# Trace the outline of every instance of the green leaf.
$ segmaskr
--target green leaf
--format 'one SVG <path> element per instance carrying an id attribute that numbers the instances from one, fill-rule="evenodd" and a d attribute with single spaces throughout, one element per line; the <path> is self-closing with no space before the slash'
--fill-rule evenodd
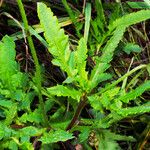
<path id="1" fill-rule="evenodd" d="M 69 62 L 69 67 L 72 73 L 72 76 L 75 76 L 77 74 L 78 70 L 76 68 L 76 60 L 75 55 L 76 55 L 75 51 L 72 51 L 70 55 Z M 69 77 L 63 82 L 66 83 L 67 83 L 68 78 L 72 78 L 70 77 Z M 74 80 L 74 78 L 71 79 Z M 70 83 L 73 81 L 69 82 Z"/>
<path id="2" fill-rule="evenodd" d="M 88 99 L 91 105 L 95 110 L 102 111 L 102 104 L 99 96 L 97 95 L 91 95 L 93 96 L 88 96 Z"/>
<path id="3" fill-rule="evenodd" d="M 99 23 L 98 25 L 103 31 L 105 24 L 106 26 L 106 23 L 104 11 L 103 6 L 101 0 L 95 0 L 95 6 L 97 13 L 97 17 L 98 15 L 97 19 L 97 21 L 98 19 L 101 24 L 101 27 Z"/>
<path id="4" fill-rule="evenodd" d="M 27 126 L 29 127 L 25 127 L 19 130 L 21 134 L 21 135 L 32 136 L 38 136 L 42 134 L 46 129 L 42 128 L 44 129 L 39 129 L 33 126 Z"/>
<path id="5" fill-rule="evenodd" d="M 5 120 L 5 125 L 10 125 L 12 122 L 17 113 L 17 104 L 14 103 L 12 107 L 10 108 L 8 109 L 10 110 L 5 110 L 6 119 Z"/>
<path id="6" fill-rule="evenodd" d="M 82 94 L 79 90 L 76 90 L 72 88 L 70 88 L 66 86 L 60 85 L 55 86 L 50 88 L 47 88 L 47 90 L 51 95 L 62 96 L 66 97 L 70 97 L 79 101 Z"/>
<path id="7" fill-rule="evenodd" d="M 101 137 L 101 139 L 98 146 L 98 150 L 120 150 L 120 148 L 117 142 L 114 141 L 109 139 L 102 139 Z"/>
<path id="8" fill-rule="evenodd" d="M 119 93 L 120 88 L 118 87 L 116 87 L 112 89 L 105 92 L 100 95 L 102 96 L 95 95 L 97 94 L 88 97 L 88 99 L 92 107 L 96 110 L 102 111 L 103 109 L 104 108 L 110 110 L 111 110 L 113 103 L 114 105 L 114 101 L 113 101 L 115 96 Z M 120 107 L 123 105 L 120 104 L 121 102 L 116 101 L 118 102 L 117 105 L 119 109 L 119 104 L 120 105 L 121 105 Z"/>
<path id="9" fill-rule="evenodd" d="M 104 130 L 105 137 L 106 135 L 109 140 L 109 138 L 117 141 L 133 141 L 131 142 L 137 141 L 131 136 L 127 136 L 114 133 L 108 130 Z"/>
<path id="10" fill-rule="evenodd" d="M 112 132 L 108 130 L 104 130 L 100 131 L 103 132 L 99 134 L 97 138 L 99 138 L 99 142 L 98 149 L 101 150 L 106 150 L 104 149 L 109 150 L 120 150 L 120 148 L 117 142 L 115 141 L 132 141 L 132 142 L 136 140 L 132 137 L 130 136 L 128 136 L 120 135 Z"/>
<path id="11" fill-rule="evenodd" d="M 135 24 L 146 20 L 150 18 L 150 10 L 139 10 L 141 11 L 131 13 L 124 16 L 120 18 L 115 20 L 112 24 L 110 24 L 108 28 L 109 28 L 110 31 L 114 30 L 114 29 L 119 27 L 121 26 L 125 28 Z"/>
<path id="12" fill-rule="evenodd" d="M 131 8 L 138 9 L 148 9 L 149 8 L 150 10 L 150 8 L 149 4 L 148 6 L 147 3 L 143 2 L 132 2 L 128 1 L 127 3 Z"/>
<path id="13" fill-rule="evenodd" d="M 110 66 L 108 63 L 112 60 L 115 48 L 117 47 L 119 43 L 122 38 L 125 31 L 125 28 L 121 26 L 119 26 L 114 32 L 113 36 L 110 39 L 107 43 L 103 50 L 102 55 L 98 60 L 97 64 L 96 65 L 92 71 L 89 83 L 89 90 L 91 90 L 99 84 L 99 82 L 101 82 L 107 80 L 111 78 L 111 75 L 110 74 L 102 73 L 107 70 Z"/>
<path id="14" fill-rule="evenodd" d="M 118 26 L 114 32 L 113 35 L 107 43 L 102 52 L 103 52 L 101 57 L 100 58 L 99 62 L 102 63 L 108 63 L 112 60 L 114 52 L 114 51 L 118 45 L 123 36 L 124 33 L 126 28 L 122 25 L 123 26 Z"/>
<path id="15" fill-rule="evenodd" d="M 27 75 L 22 73 L 23 72 L 19 72 L 19 70 L 17 73 L 11 76 L 11 85 L 16 88 L 21 88 L 27 85 L 28 79 Z"/>
<path id="16" fill-rule="evenodd" d="M 65 130 L 70 122 L 70 119 L 64 121 L 59 119 L 59 120 L 60 121 L 56 120 L 53 122 L 51 122 L 51 127 L 54 128 L 58 128 L 64 130 Z"/>
<path id="17" fill-rule="evenodd" d="M 133 115 L 137 115 L 145 113 L 150 113 L 150 105 L 146 106 L 146 105 L 141 106 L 143 105 L 139 106 L 128 108 L 130 107 L 126 108 L 123 108 L 117 111 L 117 113 L 123 117 L 125 117 Z"/>
<path id="18" fill-rule="evenodd" d="M 61 141 L 62 142 L 66 141 L 70 139 L 73 139 L 75 137 L 72 135 L 73 134 L 66 131 L 58 129 L 59 130 L 53 131 L 52 129 L 49 133 L 45 133 L 39 140 L 40 141 L 44 144 L 56 143 L 57 142 Z"/>
<path id="19" fill-rule="evenodd" d="M 65 112 L 65 110 L 64 109 L 60 107 L 60 109 L 59 107 L 53 115 L 51 115 L 50 120 L 52 121 L 53 120 L 57 120 L 55 121 L 59 120 L 59 122 L 62 118 L 63 119 Z"/>
<path id="20" fill-rule="evenodd" d="M 118 87 L 114 87 L 114 88 L 103 93 L 102 94 L 100 97 L 102 105 L 103 105 L 103 107 L 107 108 L 105 109 L 110 109 L 110 106 L 113 102 L 114 97 L 119 93 L 120 88 Z M 119 102 L 118 103 L 119 105 Z"/>
<path id="21" fill-rule="evenodd" d="M 147 64 L 147 70 L 150 77 L 150 64 Z"/>
<path id="22" fill-rule="evenodd" d="M 80 31 L 82 28 L 82 23 L 78 22 L 78 20 L 77 19 L 80 13 L 76 8 L 76 11 L 70 7 L 67 1 L 68 0 L 62 0 L 63 6 L 64 4 L 65 9 L 67 12 L 72 22 L 75 27 L 76 32 L 78 37 L 80 37 Z"/>
<path id="23" fill-rule="evenodd" d="M 9 100 L 1 100 L 0 98 L 0 106 L 8 108 L 11 108 L 13 104 L 13 102 Z"/>
<path id="24" fill-rule="evenodd" d="M 26 94 L 27 93 L 23 93 L 23 95 L 21 101 L 20 108 L 19 106 L 20 110 L 21 110 L 21 109 L 29 111 L 32 110 L 30 108 L 30 104 L 31 104 L 35 96 L 35 92 L 33 91 L 34 92 L 30 92 Z"/>
<path id="25" fill-rule="evenodd" d="M 78 129 L 81 133 L 80 132 L 79 137 L 80 143 L 82 143 L 88 139 L 89 135 L 91 130 L 90 127 L 86 126 L 79 126 L 79 129 L 77 126 L 77 131 Z"/>
<path id="26" fill-rule="evenodd" d="M 12 134 L 13 132 L 15 135 L 16 131 L 14 131 L 10 128 L 7 127 L 5 123 L 0 122 L 0 139 L 5 138 L 9 138 Z"/>
<path id="27" fill-rule="evenodd" d="M 75 53 L 76 60 L 78 73 L 79 74 L 78 78 L 79 84 L 80 82 L 81 87 L 85 87 L 85 85 L 87 81 L 87 72 L 84 70 L 86 70 L 86 66 L 87 52 L 87 48 L 86 43 L 84 38 L 81 38 L 79 42 L 79 44 L 77 48 L 77 51 Z"/>
<path id="28" fill-rule="evenodd" d="M 133 43 L 127 43 L 124 48 L 123 50 L 128 54 L 130 54 L 132 52 L 137 52 L 137 53 L 141 52 L 142 48 L 138 45 Z"/>
<path id="29" fill-rule="evenodd" d="M 69 44 L 68 40 L 68 36 L 64 34 L 64 30 L 62 29 L 60 29 L 60 24 L 59 24 L 57 19 L 53 14 L 50 8 L 46 8 L 48 7 L 43 3 L 38 3 L 37 9 L 39 18 L 40 20 L 41 25 L 44 31 L 44 35 L 49 45 L 49 49 L 48 49 L 51 54 L 52 54 L 54 58 L 52 62 L 53 62 L 53 64 L 61 67 L 61 69 L 65 71 L 70 75 L 72 74 L 70 71 L 68 63 L 70 55 Z"/>
<path id="30" fill-rule="evenodd" d="M 18 150 L 18 146 L 16 142 L 12 140 L 9 142 L 9 146 L 8 146 L 10 150 Z"/>
<path id="31" fill-rule="evenodd" d="M 91 4 L 89 3 L 86 4 L 85 13 L 85 21 L 84 34 L 85 41 L 87 44 L 89 32 L 90 27 L 91 13 Z"/>
<path id="32" fill-rule="evenodd" d="M 91 90 L 97 86 L 100 82 L 105 81 L 111 78 L 112 76 L 112 75 L 107 73 L 103 73 L 99 74 L 101 73 L 97 74 L 99 70 L 100 69 L 97 69 L 95 74 L 93 78 L 90 80 L 89 81 L 88 86 L 89 90 Z"/>
<path id="33" fill-rule="evenodd" d="M 5 134 L 2 126 L 0 124 L 0 140 L 2 140 Z"/>
<path id="34" fill-rule="evenodd" d="M 136 98 L 137 97 L 141 95 L 142 95 L 142 93 L 149 89 L 150 89 L 150 80 L 147 81 L 138 87 L 134 90 L 130 92 L 125 94 L 125 95 L 120 96 L 117 100 L 117 101 L 121 101 L 125 103 L 127 103 L 131 100 L 135 100 Z"/>
<path id="35" fill-rule="evenodd" d="M 5 83 L 9 83 L 11 81 L 9 80 L 12 75 L 16 73 L 18 68 L 17 69 L 17 64 L 15 60 L 16 53 L 15 48 L 15 44 L 12 39 L 8 36 L 4 36 L 6 37 L 3 37 L 2 41 L 0 41 L 0 80 Z"/>
<path id="36" fill-rule="evenodd" d="M 20 149 L 25 150 L 34 150 L 35 148 L 32 143 L 26 142 L 25 142 L 21 144 Z"/>
<path id="37" fill-rule="evenodd" d="M 88 88 L 91 90 L 95 87 L 101 82 L 111 78 L 111 75 L 110 74 L 102 73 L 106 71 L 104 70 L 107 70 L 110 66 L 110 65 L 106 63 L 102 63 L 100 62 L 98 63 L 97 63 L 95 67 L 93 69 L 91 73 L 90 79 L 88 85 L 89 83 Z"/>
<path id="38" fill-rule="evenodd" d="M 35 109 L 34 112 L 26 113 L 25 113 L 19 118 L 19 122 L 20 121 L 24 123 L 26 123 L 28 121 L 33 123 L 37 123 L 37 124 L 41 123 L 43 118 L 42 119 L 42 114 L 40 109 Z"/>

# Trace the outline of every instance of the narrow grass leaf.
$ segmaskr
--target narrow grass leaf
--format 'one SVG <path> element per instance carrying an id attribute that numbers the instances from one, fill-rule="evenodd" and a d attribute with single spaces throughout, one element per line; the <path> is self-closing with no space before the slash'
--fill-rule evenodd
<path id="1" fill-rule="evenodd" d="M 91 14 L 91 4 L 89 3 L 86 4 L 85 13 L 85 20 L 84 33 L 85 42 L 87 43 L 88 39 L 89 31 L 90 26 Z"/>

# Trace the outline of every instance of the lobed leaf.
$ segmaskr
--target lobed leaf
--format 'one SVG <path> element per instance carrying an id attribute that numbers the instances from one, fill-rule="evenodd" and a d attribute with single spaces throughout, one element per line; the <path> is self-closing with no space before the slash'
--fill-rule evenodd
<path id="1" fill-rule="evenodd" d="M 68 36 L 64 34 L 64 30 L 62 29 L 60 29 L 60 24 L 59 24 L 57 19 L 53 14 L 53 13 L 50 8 L 49 8 L 43 3 L 38 3 L 37 9 L 39 18 L 40 20 L 41 25 L 44 31 L 44 35 L 49 45 L 49 51 L 53 56 L 54 57 L 53 61 L 52 61 L 54 65 L 60 66 L 62 70 L 66 71 L 69 74 L 67 75 L 71 75 L 71 74 L 70 70 L 68 66 L 68 62 L 70 55 L 69 44 L 68 40 Z"/>
<path id="2" fill-rule="evenodd" d="M 24 113 L 19 119 L 19 121 L 23 122 L 24 123 L 29 122 L 33 123 L 37 123 L 38 124 L 42 122 L 43 118 L 42 119 L 42 114 L 40 109 L 36 109 L 32 112 L 28 113 Z"/>
<path id="3" fill-rule="evenodd" d="M 44 128 L 42 128 L 40 129 L 33 126 L 28 126 L 26 127 L 25 127 L 19 130 L 20 134 L 19 136 L 24 137 L 29 137 L 30 138 L 32 136 L 39 136 L 44 132 L 47 130 Z"/>
<path id="4" fill-rule="evenodd" d="M 79 44 L 77 48 L 77 51 L 75 53 L 75 58 L 77 66 L 78 67 L 76 67 L 78 71 L 78 80 L 81 86 L 81 87 L 85 87 L 84 86 L 87 81 L 87 77 L 86 66 L 87 52 L 87 48 L 86 43 L 84 38 L 81 38 L 79 42 Z"/>
<path id="5" fill-rule="evenodd" d="M 139 45 L 132 43 L 127 43 L 123 49 L 125 53 L 126 52 L 128 54 L 132 53 L 130 52 L 135 52 L 140 53 L 142 49 Z"/>
<path id="6" fill-rule="evenodd" d="M 88 96 L 88 100 L 90 104 L 95 110 L 102 111 L 103 106 L 102 105 L 100 98 L 98 95 L 91 95 L 93 96 Z"/>
<path id="7" fill-rule="evenodd" d="M 141 106 L 143 105 L 129 108 L 123 108 L 117 111 L 117 113 L 123 117 L 125 117 L 133 115 L 137 115 L 145 113 L 149 113 L 150 111 L 150 105 L 145 106 L 147 105 L 145 105 Z"/>
<path id="8" fill-rule="evenodd" d="M 5 122 L 4 120 L 5 125 L 10 125 L 12 122 L 17 113 L 17 104 L 14 103 L 12 107 L 10 108 L 8 109 L 10 110 L 5 110 L 5 113 L 6 117 Z"/>
<path id="9" fill-rule="evenodd" d="M 50 88 L 47 88 L 47 90 L 50 94 L 58 96 L 70 97 L 79 101 L 82 94 L 78 89 L 78 91 L 72 88 L 70 88 L 66 86 L 60 85 L 55 86 Z"/>
<path id="10" fill-rule="evenodd" d="M 88 86 L 91 91 L 94 87 L 95 87 L 102 81 L 104 81 L 110 78 L 111 77 L 110 74 L 103 73 L 104 71 L 110 67 L 110 65 L 106 63 L 99 63 L 101 62 L 97 63 L 95 67 L 93 69 L 91 73 L 90 79 L 88 84 L 90 84 Z"/>
<path id="11" fill-rule="evenodd" d="M 139 10 L 141 11 L 131 13 L 124 16 L 118 19 L 111 24 L 110 24 L 108 28 L 109 28 L 110 31 L 112 31 L 116 28 L 117 28 L 121 26 L 125 28 L 138 23 L 144 21 L 148 19 L 150 19 L 150 10 Z"/>
<path id="12" fill-rule="evenodd" d="M 100 58 L 99 62 L 102 63 L 109 63 L 112 59 L 114 52 L 114 51 L 118 45 L 123 36 L 124 33 L 126 28 L 123 26 L 118 26 L 114 32 L 113 35 L 107 43 L 102 52 L 102 56 Z"/>
<path id="13" fill-rule="evenodd" d="M 8 108 L 11 108 L 13 106 L 13 102 L 9 100 L 6 100 L 0 99 L 0 106 Z"/>
<path id="14" fill-rule="evenodd" d="M 52 130 L 48 133 L 46 133 L 38 140 L 40 141 L 44 144 L 57 143 L 55 142 L 63 141 L 61 142 L 66 141 L 70 139 L 74 138 L 74 136 L 72 135 L 73 134 L 66 131 L 58 129 L 59 130 L 53 131 Z"/>
<path id="15" fill-rule="evenodd" d="M 131 136 L 127 136 L 114 133 L 108 130 L 104 130 L 104 134 L 109 138 L 110 138 L 114 140 L 121 141 L 135 141 L 135 139 Z"/>
<path id="16" fill-rule="evenodd" d="M 97 86 L 100 82 L 105 81 L 111 78 L 112 77 L 111 74 L 105 73 L 101 73 L 97 74 L 99 69 L 97 69 L 95 74 L 93 78 L 90 80 L 89 81 L 88 86 L 89 90 L 91 90 Z"/>
<path id="17" fill-rule="evenodd" d="M 110 67 L 109 62 L 112 60 L 115 48 L 117 47 L 119 43 L 122 38 L 125 31 L 125 28 L 121 26 L 119 27 L 115 30 L 113 35 L 107 43 L 103 50 L 102 55 L 99 59 L 95 67 L 93 68 L 90 78 L 89 86 L 90 90 L 95 87 L 100 83 L 98 82 L 104 81 L 111 78 L 110 74 L 103 74 L 103 72 L 107 70 Z"/>
<path id="18" fill-rule="evenodd" d="M 133 2 L 127 1 L 127 3 L 131 8 L 138 9 L 149 9 L 150 7 L 146 2 Z"/>
<path id="19" fill-rule="evenodd" d="M 15 48 L 15 44 L 12 39 L 8 36 L 7 35 L 3 37 L 2 41 L 0 41 L 0 80 L 5 83 L 8 83 L 11 76 L 17 72 L 18 68 L 17 69 L 17 64 L 15 60 L 16 53 Z"/>
<path id="20" fill-rule="evenodd" d="M 142 95 L 142 92 L 143 94 L 146 90 L 150 89 L 150 80 L 147 81 L 138 87 L 134 90 L 128 93 L 127 93 L 124 95 L 118 98 L 117 101 L 121 101 L 125 103 L 127 103 L 131 100 L 135 100 L 138 96 Z"/>

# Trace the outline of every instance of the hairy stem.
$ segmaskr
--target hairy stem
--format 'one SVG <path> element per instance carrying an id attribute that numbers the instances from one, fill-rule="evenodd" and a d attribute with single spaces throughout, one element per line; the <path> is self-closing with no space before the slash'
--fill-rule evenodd
<path id="1" fill-rule="evenodd" d="M 46 115 L 45 108 L 44 109 L 44 104 L 41 91 L 41 72 L 40 67 L 37 56 L 33 41 L 29 31 L 29 27 L 27 18 L 25 12 L 24 7 L 22 1 L 23 0 L 17 0 L 18 5 L 20 12 L 24 25 L 25 30 L 27 37 L 28 42 L 30 50 L 31 50 L 32 58 L 33 56 L 36 71 L 35 74 L 36 81 L 36 85 L 38 90 L 38 94 L 40 106 L 42 111 L 43 119 L 43 125 L 45 126 L 49 126 L 48 119 Z"/>
<path id="2" fill-rule="evenodd" d="M 82 110 L 86 104 L 87 98 L 85 94 L 83 97 L 82 95 L 82 97 L 79 104 L 78 105 L 78 106 L 74 115 L 70 123 L 67 127 L 66 130 L 69 130 L 73 127 L 77 120 L 80 115 L 80 114 Z"/>

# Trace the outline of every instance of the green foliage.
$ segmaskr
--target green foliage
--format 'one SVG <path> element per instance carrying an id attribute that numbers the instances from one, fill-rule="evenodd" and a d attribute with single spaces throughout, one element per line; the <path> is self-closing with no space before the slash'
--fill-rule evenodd
<path id="1" fill-rule="evenodd" d="M 131 43 L 127 43 L 124 48 L 123 50 L 128 54 L 130 54 L 132 52 L 136 52 L 137 53 L 141 52 L 142 49 L 139 45 Z"/>
<path id="2" fill-rule="evenodd" d="M 76 69 L 78 70 L 78 74 L 76 78 L 80 85 L 80 86 L 84 88 L 85 87 L 86 89 L 87 80 L 88 76 L 87 78 L 87 73 L 85 69 L 86 69 L 86 63 L 87 53 L 87 49 L 86 44 L 84 39 L 82 39 L 84 38 L 80 39 L 79 44 L 77 48 L 77 51 L 75 53 L 75 58 L 77 66 Z"/>
<path id="3" fill-rule="evenodd" d="M 67 97 L 67 96 L 79 101 L 82 93 L 81 92 L 76 90 L 72 88 L 67 87 L 62 85 L 58 85 L 50 88 L 47 88 L 47 90 L 49 93 L 50 94 L 54 95 Z"/>
<path id="4" fill-rule="evenodd" d="M 24 113 L 19 119 L 20 122 L 25 123 L 29 122 L 33 123 L 37 123 L 38 124 L 42 122 L 42 111 L 39 110 L 41 109 L 36 109 L 32 112 L 28 113 Z"/>
<path id="5" fill-rule="evenodd" d="M 95 67 L 93 69 L 91 73 L 90 80 L 89 81 L 89 85 L 88 85 L 91 91 L 93 88 L 94 88 L 101 82 L 111 78 L 111 75 L 106 73 L 102 73 L 106 71 L 104 70 L 106 70 L 111 66 L 107 63 L 103 63 L 99 62 L 100 63 L 97 63 Z"/>
<path id="6" fill-rule="evenodd" d="M 63 130 L 58 129 L 60 130 L 55 131 L 51 130 L 50 132 L 44 134 L 39 140 L 40 142 L 41 140 L 43 144 L 47 144 L 54 143 L 61 141 L 63 142 L 64 141 L 74 138 L 74 136 L 72 135 L 73 134 Z"/>
<path id="7" fill-rule="evenodd" d="M 0 54 L 1 52 L 0 59 L 0 76 L 1 80 L 4 84 L 10 81 L 9 79 L 8 81 L 9 77 L 10 77 L 15 74 L 16 74 L 17 70 L 17 64 L 15 60 L 16 51 L 15 50 L 15 44 L 11 38 L 7 36 L 5 36 L 0 43 Z"/>
<path id="8" fill-rule="evenodd" d="M 102 55 L 96 60 L 96 64 L 90 75 L 86 70 L 87 48 L 83 38 L 80 39 L 77 49 L 72 52 L 68 50 L 67 61 L 64 56 L 60 55 L 56 57 L 56 54 L 50 50 L 50 53 L 55 57 L 56 61 L 61 59 L 60 63 L 63 62 L 63 64 L 55 63 L 55 65 L 60 66 L 62 70 L 67 72 L 68 76 L 64 83 L 68 84 L 72 83 L 78 89 L 82 89 L 79 93 L 74 89 L 68 88 L 67 85 L 58 85 L 47 89 L 48 93 L 53 95 L 60 96 L 70 97 L 79 101 L 82 103 L 82 101 L 86 100 L 85 93 L 89 94 L 93 89 L 97 87 L 100 82 L 105 81 L 111 78 L 110 74 L 106 73 L 106 70 L 110 67 L 109 63 L 113 58 L 114 52 L 119 43 L 122 38 L 126 28 L 131 25 L 145 20 L 149 18 L 148 15 L 150 11 L 141 11 L 139 12 L 130 14 L 118 19 L 108 26 L 109 29 L 108 34 L 110 38 L 102 50 Z M 122 119 L 125 117 L 129 116 L 142 113 L 149 112 L 149 109 L 145 107 L 145 112 L 143 109 L 138 113 L 137 108 L 139 107 L 128 108 L 124 108 L 123 99 L 124 96 L 128 104 L 128 100 L 132 100 L 141 95 L 144 91 L 148 89 L 148 85 L 149 81 L 146 82 L 146 83 L 140 86 L 136 89 L 128 93 L 122 93 L 120 87 L 112 87 L 111 89 L 107 90 L 103 93 L 100 96 L 96 94 L 88 96 L 88 100 L 93 108 L 98 111 L 105 113 L 105 109 L 110 110 L 110 114 L 103 116 L 100 127 L 109 126 L 116 120 L 117 121 Z M 43 21 L 44 14 L 50 17 L 46 19 L 52 22 L 57 22 L 55 17 L 52 16 L 52 12 L 43 4 L 41 2 L 38 6 L 38 11 L 42 26 L 46 26 L 47 22 Z M 111 142 L 107 139 L 100 143 L 100 147 L 104 147 L 104 150 L 110 143 L 115 150 L 119 146 L 115 142 L 116 139 Z M 44 34 L 48 43 L 54 38 L 48 35 L 53 35 L 52 30 L 47 31 L 48 29 L 44 27 Z M 64 39 L 62 38 L 67 36 L 65 36 L 64 31 L 62 35 L 56 38 L 57 34 L 55 34 L 55 40 L 60 43 L 61 43 L 59 39 Z M 59 52 L 66 55 L 66 50 L 63 45 L 61 51 L 57 49 L 57 55 Z M 53 30 L 59 33 L 61 29 L 56 28 L 59 25 L 55 25 Z M 73 74 L 69 74 L 66 68 L 66 63 L 70 70 L 72 70 Z M 66 38 L 66 44 L 68 48 L 69 46 Z M 109 120 L 106 120 L 108 116 Z M 141 18 L 138 17 L 140 14 Z M 43 17 L 41 14 L 42 11 Z M 54 47 L 50 45 L 52 48 Z M 61 56 L 61 58 L 58 57 Z"/>
<path id="9" fill-rule="evenodd" d="M 128 14 L 118 19 L 108 26 L 109 30 L 113 31 L 114 29 L 121 26 L 125 27 L 125 28 L 135 24 L 146 20 L 149 19 L 150 11 L 150 10 L 140 10 L 140 11 Z"/>
<path id="10" fill-rule="evenodd" d="M 115 48 L 117 47 L 119 43 L 122 38 L 125 31 L 125 27 L 126 28 L 124 25 L 120 26 L 119 27 L 119 23 L 118 26 L 115 30 L 112 37 L 110 39 L 107 43 L 103 50 L 103 53 L 101 57 L 100 58 L 99 62 L 108 63 L 111 61 L 114 53 Z"/>
<path id="11" fill-rule="evenodd" d="M 113 133 L 107 130 L 95 130 L 95 131 L 93 130 L 90 134 L 89 141 L 90 145 L 97 147 L 99 149 L 106 150 L 104 149 L 111 150 L 121 149 L 118 143 L 114 142 L 117 140 L 118 141 L 124 140 L 125 141 L 135 141 L 135 139 L 134 138 L 129 136 L 125 136 L 119 135 L 115 133 Z"/>
<path id="12" fill-rule="evenodd" d="M 67 1 L 68 0 L 62 0 L 62 2 L 70 18 L 73 23 L 73 24 L 75 27 L 76 33 L 78 37 L 81 37 L 80 30 L 82 29 L 83 25 L 84 24 L 80 24 L 77 20 L 77 16 L 81 13 L 80 12 L 71 8 L 71 5 L 70 7 Z"/>
<path id="13" fill-rule="evenodd" d="M 120 116 L 121 114 L 123 118 L 124 117 L 131 115 L 141 114 L 146 112 L 150 112 L 150 105 L 145 106 L 147 105 L 141 106 L 143 105 L 131 108 L 123 108 L 117 111 L 119 112 L 117 112 Z"/>
<path id="14" fill-rule="evenodd" d="M 150 9 L 150 5 L 147 4 L 149 3 L 143 2 L 132 2 L 128 1 L 127 3 L 131 8 L 138 9 Z"/>
<path id="15" fill-rule="evenodd" d="M 50 53 L 54 56 L 53 63 L 54 64 L 60 66 L 62 70 L 66 71 L 69 74 L 67 75 L 71 75 L 70 68 L 69 70 L 68 63 L 70 54 L 69 45 L 68 36 L 64 34 L 64 30 L 62 29 L 60 29 L 60 24 L 59 26 L 58 21 L 56 17 L 54 16 L 53 15 L 52 11 L 43 4 L 41 3 L 39 3 L 38 6 L 38 15 L 40 19 L 40 22 L 45 32 L 44 33 L 44 34 L 49 45 L 49 49 Z"/>
<path id="16" fill-rule="evenodd" d="M 122 102 L 127 103 L 131 100 L 135 100 L 136 98 L 144 93 L 144 91 L 149 90 L 150 86 L 150 81 L 149 80 L 147 81 L 138 87 L 134 90 L 131 91 L 127 94 L 123 95 L 118 98 L 119 101 L 124 101 Z"/>
<path id="17" fill-rule="evenodd" d="M 113 74 L 108 70 L 111 66 L 110 63 L 113 59 L 115 51 L 125 32 L 128 27 L 135 24 L 150 18 L 150 10 L 143 10 L 128 14 L 115 20 L 116 21 L 111 20 L 109 25 L 107 25 L 107 18 L 105 18 L 103 6 L 100 0 L 95 0 L 97 17 L 91 21 L 91 27 L 94 32 L 100 32 L 95 35 L 100 37 L 95 37 L 97 42 L 98 42 L 97 57 L 91 58 L 95 64 L 91 67 L 88 61 L 89 55 L 91 54 L 90 49 L 89 42 L 92 38 L 90 30 L 91 4 L 86 5 L 85 16 L 85 21 L 84 38 L 80 38 L 78 45 L 71 48 L 71 44 L 68 37 L 60 26 L 56 17 L 54 16 L 52 10 L 42 3 L 38 3 L 37 10 L 41 26 L 44 32 L 44 36 L 48 45 L 48 50 L 53 58 L 52 63 L 61 69 L 66 78 L 63 83 L 50 87 L 44 87 L 39 91 L 28 75 L 20 71 L 19 65 L 15 60 L 16 54 L 14 41 L 9 36 L 5 36 L 0 43 L 0 119 L 2 120 L 0 124 L 0 144 L 3 149 L 30 149 L 34 149 L 34 144 L 40 141 L 43 149 L 47 146 L 53 149 L 57 144 L 68 141 L 74 143 L 74 145 L 80 143 L 85 147 L 89 149 L 94 146 L 97 149 L 107 150 L 120 149 L 120 147 L 117 141 L 128 141 L 132 142 L 136 141 L 133 137 L 120 135 L 116 132 L 111 132 L 114 123 L 116 123 L 123 119 L 145 113 L 150 112 L 150 108 L 149 103 L 144 104 L 140 96 L 150 88 L 150 81 L 148 80 L 134 89 L 129 89 L 126 91 L 118 84 L 136 71 L 145 67 L 149 68 L 147 64 L 139 67 L 128 72 L 117 80 L 113 78 Z M 134 52 L 140 52 L 138 46 L 133 44 L 127 44 L 125 50 L 127 53 Z M 65 0 L 63 2 L 75 25 L 75 15 Z M 36 97 L 40 91 L 46 100 L 43 103 L 43 108 L 36 98 Z M 82 111 L 88 103 L 89 110 L 85 109 L 90 117 L 86 120 L 81 114 Z M 46 114 L 48 117 L 48 127 L 42 127 L 45 118 L 43 118 L 43 109 L 45 109 Z M 139 99 L 141 103 L 137 105 L 136 100 Z M 107 80 L 111 83 L 107 85 Z M 135 104 L 130 103 L 133 100 Z M 79 136 L 76 136 L 76 130 Z"/>
<path id="18" fill-rule="evenodd" d="M 87 45 L 89 31 L 90 27 L 91 13 L 91 4 L 89 3 L 86 4 L 85 13 L 85 20 L 84 33 L 84 37 Z"/>

